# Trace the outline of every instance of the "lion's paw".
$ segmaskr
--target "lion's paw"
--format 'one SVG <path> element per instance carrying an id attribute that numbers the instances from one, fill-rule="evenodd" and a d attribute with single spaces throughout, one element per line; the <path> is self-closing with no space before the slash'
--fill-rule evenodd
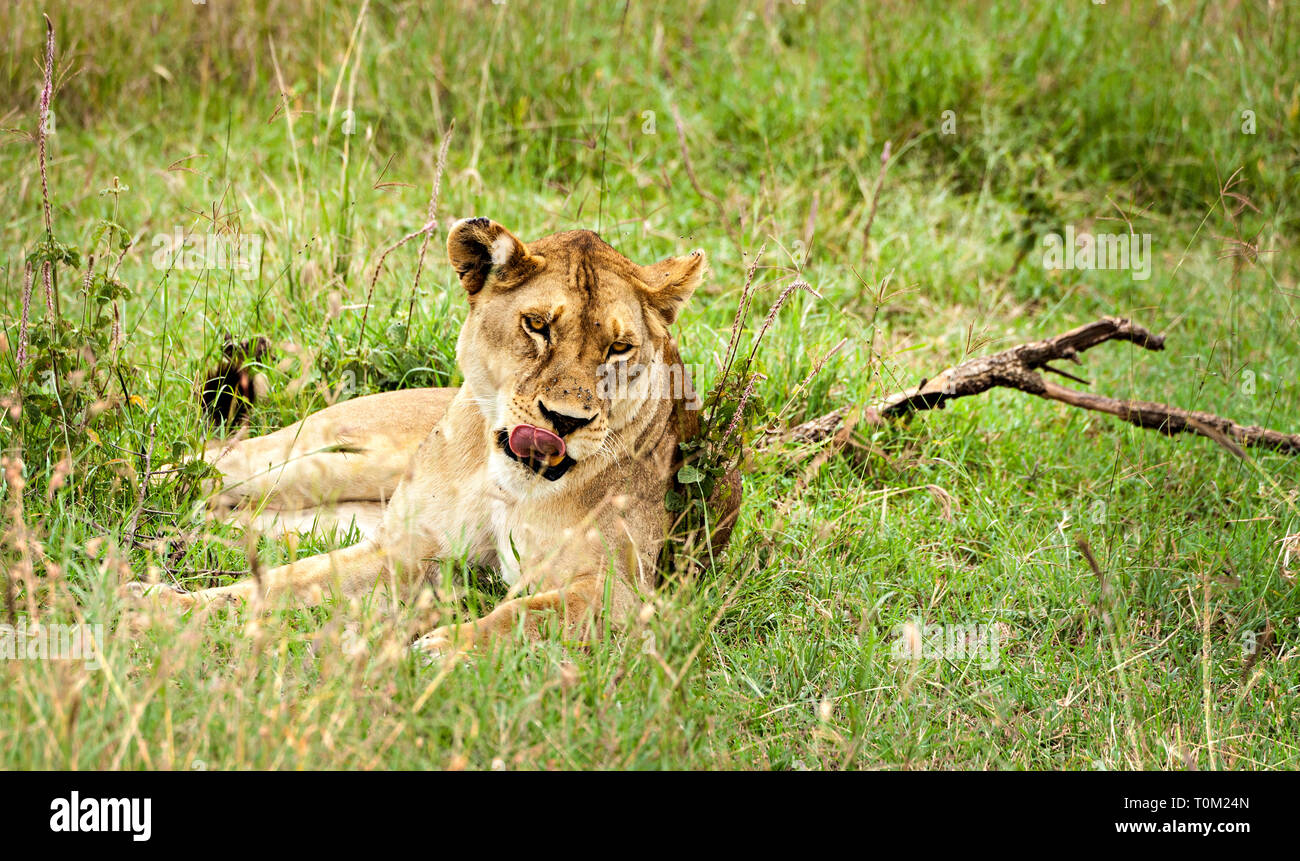
<path id="1" fill-rule="evenodd" d="M 432 666 L 453 659 L 466 657 L 466 646 L 457 642 L 454 630 L 443 626 L 416 640 L 407 648 L 424 666 Z"/>
<path id="2" fill-rule="evenodd" d="M 130 603 L 138 605 L 148 605 L 161 604 L 187 609 L 193 608 L 198 601 L 193 594 L 177 587 L 161 583 L 151 584 L 138 581 L 122 584 L 119 590 L 119 596 Z"/>

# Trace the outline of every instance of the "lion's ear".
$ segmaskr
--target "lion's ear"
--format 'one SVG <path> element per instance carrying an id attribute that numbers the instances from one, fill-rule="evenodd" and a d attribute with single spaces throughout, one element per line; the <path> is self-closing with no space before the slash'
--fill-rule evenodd
<path id="1" fill-rule="evenodd" d="M 705 269 L 706 259 L 703 250 L 695 250 L 689 255 L 667 259 L 647 267 L 642 267 L 647 303 L 661 314 L 668 324 L 673 324 L 681 309 L 701 282 Z"/>
<path id="2" fill-rule="evenodd" d="M 523 243 L 503 226 L 485 217 L 461 219 L 454 223 L 449 231 L 447 242 L 448 258 L 469 295 L 474 296 L 484 287 L 490 274 L 513 280 L 529 276 L 540 267 L 543 259 L 529 253 Z"/>

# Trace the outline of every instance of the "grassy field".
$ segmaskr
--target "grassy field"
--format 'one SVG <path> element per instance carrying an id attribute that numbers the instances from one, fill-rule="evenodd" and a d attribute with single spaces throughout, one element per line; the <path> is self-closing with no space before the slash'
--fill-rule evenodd
<path id="1" fill-rule="evenodd" d="M 197 451 L 209 433 L 194 397 L 195 378 L 219 356 L 224 336 L 269 338 L 271 395 L 253 413 L 254 430 L 277 428 L 342 395 L 458 382 L 453 343 L 465 306 L 441 245 L 453 218 L 486 214 L 525 238 L 586 226 L 640 263 L 703 247 L 713 271 L 677 326 L 685 358 L 711 374 L 726 347 L 747 267 L 757 259 L 756 318 L 800 275 L 821 295 L 792 294 L 758 349 L 760 414 L 750 435 L 876 398 L 963 359 L 1115 313 L 1168 335 L 1164 353 L 1103 344 L 1074 369 L 1103 394 L 1161 401 L 1300 432 L 1300 209 L 1300 10 L 1288 3 L 882 2 L 628 3 L 420 2 L 22 0 L 0 6 L 0 328 L 0 444 L 7 459 L 0 508 L 7 625 L 103 624 L 102 661 L 0 660 L 0 766 L 7 768 L 525 768 L 982 769 L 1295 768 L 1300 761 L 1300 471 L 1296 458 L 1254 449 L 1243 460 L 1205 438 L 1171 438 L 1004 389 L 884 428 L 859 427 L 846 450 L 824 461 L 795 445 L 748 456 L 745 507 L 727 556 L 703 577 L 659 596 L 653 616 L 599 643 L 516 645 L 446 668 L 421 666 L 403 647 L 449 608 L 329 606 L 254 617 L 232 610 L 134 632 L 119 623 L 118 583 L 150 573 L 195 587 L 229 581 L 254 551 L 267 564 L 347 541 L 315 534 L 287 546 L 205 522 L 195 474 L 144 483 L 156 467 Z M 1151 235 L 1150 278 L 1131 270 L 1046 269 L 1043 236 L 1067 230 Z M 175 233 L 260 243 L 257 272 L 159 262 L 158 243 Z M 994 632 L 998 653 L 894 658 L 904 624 Z M 370 293 L 379 254 L 425 222 L 439 146 L 454 124 L 433 239 L 417 287 L 418 241 L 392 252 Z M 57 41 L 47 179 L 38 170 L 38 131 L 48 13 Z M 18 369 L 25 260 L 61 258 L 49 305 L 38 273 L 30 299 L 29 363 Z M 488 605 L 505 591 L 489 574 L 448 567 L 474 584 L 462 613 Z M 1075 549 L 1080 538 L 1095 551 L 1101 579 Z M 798 384 L 843 341 L 808 387 Z"/>

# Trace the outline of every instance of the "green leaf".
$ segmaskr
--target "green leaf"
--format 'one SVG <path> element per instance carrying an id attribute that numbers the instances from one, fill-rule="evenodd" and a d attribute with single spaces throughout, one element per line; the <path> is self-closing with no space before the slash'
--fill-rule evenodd
<path id="1" fill-rule="evenodd" d="M 705 474 L 694 466 L 687 464 L 680 468 L 677 474 L 677 481 L 683 484 L 694 484 L 699 483 L 704 480 Z"/>

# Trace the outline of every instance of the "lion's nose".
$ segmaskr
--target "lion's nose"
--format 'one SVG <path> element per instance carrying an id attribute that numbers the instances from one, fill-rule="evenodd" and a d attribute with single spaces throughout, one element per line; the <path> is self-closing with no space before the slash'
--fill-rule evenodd
<path id="1" fill-rule="evenodd" d="M 539 401 L 538 405 L 542 414 L 552 425 L 560 436 L 564 437 L 581 428 L 586 426 L 592 422 L 595 416 L 581 417 L 557 412 L 548 408 L 543 402 Z"/>

